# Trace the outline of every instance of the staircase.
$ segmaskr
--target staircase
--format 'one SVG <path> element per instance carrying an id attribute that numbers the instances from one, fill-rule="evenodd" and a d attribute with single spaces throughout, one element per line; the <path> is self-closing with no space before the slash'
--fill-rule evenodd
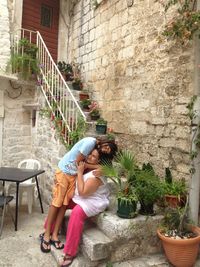
<path id="1" fill-rule="evenodd" d="M 35 44 L 37 48 L 36 59 L 38 64 L 37 77 L 37 85 L 41 89 L 46 101 L 46 102 L 54 117 L 60 119 L 61 123 L 59 126 L 62 133 L 63 139 L 66 145 L 70 145 L 70 134 L 77 129 L 78 124 L 80 120 L 86 121 L 86 117 L 69 87 L 51 56 L 42 38 L 42 37 L 38 31 L 32 31 L 24 29 L 21 29 L 16 32 L 12 34 L 11 43 L 11 51 L 12 57 L 19 56 L 22 58 L 26 55 L 26 48 L 20 43 L 20 39 L 21 40 L 27 39 L 31 44 Z M 12 73 L 17 75 L 18 69 L 12 66 Z M 31 64 L 29 61 L 29 69 Z"/>

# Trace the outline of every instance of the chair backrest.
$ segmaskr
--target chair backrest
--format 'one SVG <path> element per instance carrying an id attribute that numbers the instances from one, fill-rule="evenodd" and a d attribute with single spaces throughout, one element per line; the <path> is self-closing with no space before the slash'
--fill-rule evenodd
<path id="1" fill-rule="evenodd" d="M 19 161 L 18 168 L 33 169 L 41 169 L 41 165 L 39 161 L 35 159 L 24 159 L 26 160 L 22 160 L 20 163 Z"/>
<path id="2" fill-rule="evenodd" d="M 24 159 L 26 160 L 22 160 L 20 163 L 19 161 L 18 168 L 33 169 L 41 169 L 41 165 L 39 161 L 35 159 Z M 32 178 L 32 179 L 25 181 L 19 185 L 21 185 L 21 186 L 35 183 L 35 178 Z"/>

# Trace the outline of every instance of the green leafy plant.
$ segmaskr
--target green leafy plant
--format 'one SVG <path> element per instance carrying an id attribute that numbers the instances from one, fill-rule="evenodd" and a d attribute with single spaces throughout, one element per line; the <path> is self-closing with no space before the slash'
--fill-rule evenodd
<path id="1" fill-rule="evenodd" d="M 107 134 L 107 139 L 110 141 L 115 141 L 115 134 L 111 132 L 110 132 L 108 133 Z"/>
<path id="2" fill-rule="evenodd" d="M 122 150 L 124 151 L 119 152 L 116 157 L 115 160 L 115 165 L 114 163 L 112 167 L 108 164 L 104 164 L 102 168 L 104 175 L 108 176 L 117 186 L 117 198 L 124 199 L 126 199 L 126 201 L 130 200 L 130 201 L 138 199 L 134 189 L 132 186 L 133 184 L 135 171 L 137 168 L 136 161 L 134 156 L 131 152 L 127 150 Z"/>
<path id="3" fill-rule="evenodd" d="M 79 116 L 76 128 L 74 131 L 70 132 L 69 136 L 70 140 L 70 143 L 69 148 L 70 148 L 81 139 L 84 137 L 86 129 L 86 124 L 83 118 Z"/>
<path id="4" fill-rule="evenodd" d="M 164 5 L 164 9 L 166 13 L 171 7 L 176 6 L 176 11 L 173 18 L 165 25 L 165 28 L 162 34 L 166 37 L 180 41 L 182 44 L 186 44 L 188 41 L 192 39 L 195 33 L 199 30 L 200 24 L 200 11 L 197 10 L 196 5 L 196 0 L 182 0 L 184 1 L 176 0 L 169 0 L 166 5 L 165 3 Z"/>
<path id="5" fill-rule="evenodd" d="M 139 170 L 136 171 L 135 176 L 136 177 L 135 186 L 136 192 L 138 196 L 140 202 L 144 203 L 145 205 L 149 205 L 155 203 L 164 193 L 160 178 L 156 175 L 154 171 L 143 167 L 143 169 Z"/>
<path id="6" fill-rule="evenodd" d="M 91 111 L 90 114 L 92 116 L 100 116 L 100 110 L 99 109 L 95 109 Z"/>
<path id="7" fill-rule="evenodd" d="M 173 208 L 169 207 L 165 209 L 165 213 L 160 225 L 161 233 L 162 233 L 169 237 L 177 236 L 182 239 L 194 237 L 197 235 L 193 232 L 191 232 L 190 228 L 187 226 L 192 223 L 188 215 L 189 214 L 188 207 L 188 197 L 184 208 L 176 207 L 178 208 Z"/>
<path id="8" fill-rule="evenodd" d="M 96 125 L 107 125 L 107 121 L 105 119 L 101 118 L 99 118 L 96 123 Z"/>
<path id="9" fill-rule="evenodd" d="M 29 40 L 25 38 L 22 38 L 16 46 L 16 48 L 12 51 L 10 60 L 9 65 L 11 65 L 12 71 L 14 73 L 18 73 L 22 79 L 27 80 L 28 80 L 34 77 L 35 78 L 39 71 L 38 62 L 38 61 L 36 57 L 38 48 L 35 44 L 29 42 Z M 17 53 L 14 51 L 18 51 Z"/>
<path id="10" fill-rule="evenodd" d="M 188 112 L 188 117 L 190 118 L 192 130 L 192 137 L 190 153 L 191 164 L 190 173 L 193 174 L 195 173 L 195 169 L 194 160 L 197 156 L 200 148 L 200 127 L 199 114 L 198 116 L 197 111 L 194 107 L 198 99 L 198 97 L 199 96 L 196 95 L 192 96 L 190 101 L 187 106 Z"/>
<path id="11" fill-rule="evenodd" d="M 66 81 L 72 81 L 74 79 L 74 75 L 72 65 L 68 63 L 67 63 L 64 61 L 59 61 L 57 64 L 58 68 L 62 74 L 63 74 Z"/>
<path id="12" fill-rule="evenodd" d="M 164 184 L 164 188 L 165 194 L 170 195 L 174 195 L 179 197 L 179 198 L 184 195 L 185 195 L 187 191 L 186 184 L 184 179 L 180 180 L 172 180 L 174 181 L 170 183 L 166 182 Z"/>
<path id="13" fill-rule="evenodd" d="M 89 99 L 84 99 L 80 101 L 80 104 L 82 108 L 89 111 L 90 110 L 89 106 L 91 105 L 92 101 Z"/>

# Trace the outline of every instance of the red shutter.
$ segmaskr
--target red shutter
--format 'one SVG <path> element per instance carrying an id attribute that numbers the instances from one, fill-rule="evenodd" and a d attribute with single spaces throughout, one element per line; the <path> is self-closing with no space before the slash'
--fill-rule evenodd
<path id="1" fill-rule="evenodd" d="M 36 30 L 40 32 L 51 55 L 56 62 L 57 60 L 58 37 L 59 10 L 59 0 L 23 0 L 23 4 L 22 27 L 29 30 Z M 43 12 L 43 17 L 41 18 L 42 14 Z"/>

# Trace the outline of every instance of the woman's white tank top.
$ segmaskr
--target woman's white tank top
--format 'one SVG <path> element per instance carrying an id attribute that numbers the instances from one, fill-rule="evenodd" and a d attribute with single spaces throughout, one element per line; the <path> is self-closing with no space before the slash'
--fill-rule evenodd
<path id="1" fill-rule="evenodd" d="M 107 186 L 107 181 L 106 177 L 100 177 L 100 178 L 103 183 L 102 185 L 98 187 L 97 191 L 95 192 L 89 196 L 85 197 L 79 196 L 78 191 L 76 186 L 75 192 L 75 196 L 74 194 L 73 200 L 76 204 L 80 205 L 88 217 L 94 216 L 103 211 L 104 211 L 109 204 L 109 198 L 108 200 L 109 194 L 109 190 Z M 93 171 L 91 171 L 83 175 L 83 177 L 84 181 L 85 181 L 90 178 L 92 178 L 96 179 L 94 175 L 93 176 Z"/>

